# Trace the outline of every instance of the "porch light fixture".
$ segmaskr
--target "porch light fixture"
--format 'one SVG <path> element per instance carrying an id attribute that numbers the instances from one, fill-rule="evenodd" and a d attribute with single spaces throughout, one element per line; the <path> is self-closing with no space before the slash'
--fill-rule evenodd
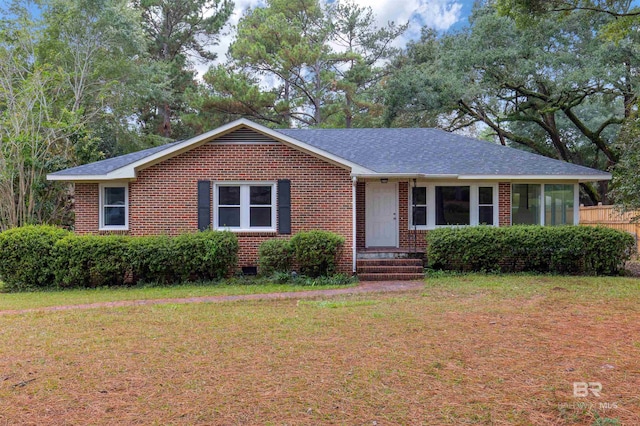
<path id="1" fill-rule="evenodd" d="M 389 179 L 388 181 L 388 178 L 382 178 L 381 177 L 380 182 L 384 184 L 387 183 L 388 183 Z"/>

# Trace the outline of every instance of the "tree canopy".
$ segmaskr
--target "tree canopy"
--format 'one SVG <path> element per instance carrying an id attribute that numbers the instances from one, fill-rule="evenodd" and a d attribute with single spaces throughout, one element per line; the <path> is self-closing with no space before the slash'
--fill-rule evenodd
<path id="1" fill-rule="evenodd" d="M 561 21 L 543 18 L 534 26 L 519 27 L 510 17 L 501 16 L 491 4 L 475 9 L 469 29 L 439 38 L 432 32 L 425 32 L 421 40 L 410 44 L 401 65 L 388 85 L 386 93 L 386 122 L 391 125 L 439 125 L 453 131 L 481 124 L 497 141 L 561 160 L 607 170 L 619 161 L 620 151 L 614 144 L 621 125 L 633 110 L 637 97 L 637 78 L 640 65 L 640 51 L 636 33 L 617 42 L 606 41 L 596 31 L 612 19 L 603 14 L 596 19 L 578 10 Z M 600 194 L 586 184 L 583 188 L 592 202 L 599 201 L 605 194 L 606 188 L 600 188 Z"/>
<path id="2" fill-rule="evenodd" d="M 159 75 L 168 80 L 167 84 L 150 95 L 140 109 L 141 113 L 139 118 L 147 134 L 155 134 L 168 138 L 177 138 L 193 136 L 193 132 L 181 122 L 182 114 L 187 113 L 190 109 L 185 99 L 185 92 L 195 85 L 195 73 L 191 66 L 198 61 L 213 61 L 217 57 L 210 49 L 218 43 L 221 31 L 233 11 L 233 2 L 229 0 L 134 0 L 133 5 L 141 14 L 143 27 L 146 34 L 149 55 L 163 71 Z"/>
<path id="3" fill-rule="evenodd" d="M 237 35 L 229 50 L 230 62 L 211 69 L 205 77 L 203 109 L 238 116 L 250 117 L 278 126 L 333 126 L 350 127 L 358 125 L 371 125 L 381 114 L 382 106 L 376 101 L 374 91 L 376 86 L 387 72 L 384 63 L 400 51 L 390 45 L 407 27 L 390 23 L 383 27 L 377 27 L 371 9 L 347 2 L 324 4 L 316 0 L 303 0 L 293 3 L 282 0 L 268 0 L 266 6 L 247 10 L 238 24 Z"/>

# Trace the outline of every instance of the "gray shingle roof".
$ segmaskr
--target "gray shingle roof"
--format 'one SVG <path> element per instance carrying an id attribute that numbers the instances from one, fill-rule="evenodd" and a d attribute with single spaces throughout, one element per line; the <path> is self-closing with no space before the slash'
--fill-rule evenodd
<path id="1" fill-rule="evenodd" d="M 278 130 L 279 132 L 380 173 L 416 173 L 432 175 L 541 175 L 589 176 L 600 175 L 607 179 L 608 174 L 601 171 L 557 160 L 520 150 L 431 128 L 382 128 L 378 129 L 294 129 Z"/>
<path id="2" fill-rule="evenodd" d="M 282 129 L 277 132 L 379 173 L 441 175 L 548 176 L 585 176 L 608 179 L 611 175 L 601 171 L 545 157 L 520 150 L 435 129 L 415 128 L 378 128 L 374 129 Z M 56 172 L 53 176 L 73 176 L 104 175 L 172 147 L 181 142 L 174 142 L 168 144 Z"/>
<path id="3" fill-rule="evenodd" d="M 174 142 L 123 155 L 71 168 L 52 173 L 52 175 L 64 176 L 99 175 L 105 175 L 115 170 L 136 162 L 144 158 L 169 148 L 181 142 L 181 141 Z"/>

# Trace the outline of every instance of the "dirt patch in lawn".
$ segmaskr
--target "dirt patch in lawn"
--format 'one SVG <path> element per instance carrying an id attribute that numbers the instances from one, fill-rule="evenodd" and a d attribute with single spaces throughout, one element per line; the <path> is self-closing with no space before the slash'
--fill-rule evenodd
<path id="1" fill-rule="evenodd" d="M 439 285 L 405 294 L 339 296 L 328 301 L 300 302 L 294 300 L 188 305 L 165 305 L 32 314 L 0 317 L 0 424 L 380 424 L 590 424 L 615 420 L 621 424 L 640 425 L 640 319 L 637 296 L 576 298 L 574 288 L 561 281 L 542 284 L 538 292 L 506 296 L 484 286 Z M 516 277 L 512 285 L 523 284 Z"/>
<path id="2" fill-rule="evenodd" d="M 632 260 L 627 262 L 625 266 L 625 272 L 630 276 L 636 277 L 640 277 L 640 261 L 636 259 L 637 260 Z"/>

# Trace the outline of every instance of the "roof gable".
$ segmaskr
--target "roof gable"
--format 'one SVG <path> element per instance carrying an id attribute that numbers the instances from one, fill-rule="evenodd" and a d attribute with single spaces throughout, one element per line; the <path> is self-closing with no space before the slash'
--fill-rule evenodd
<path id="1" fill-rule="evenodd" d="M 278 143 L 274 138 L 258 132 L 248 127 L 242 127 L 225 134 L 217 137 L 209 141 L 209 143 L 224 144 L 265 144 Z"/>
<path id="2" fill-rule="evenodd" d="M 202 145 L 209 142 L 224 143 L 283 143 L 337 165 L 360 172 L 372 172 L 356 164 L 317 147 L 305 143 L 245 119 L 240 119 L 226 125 L 184 141 L 179 141 L 121 156 L 83 165 L 46 175 L 48 180 L 85 181 L 106 181 L 113 180 L 134 179 L 139 171 Z"/>

